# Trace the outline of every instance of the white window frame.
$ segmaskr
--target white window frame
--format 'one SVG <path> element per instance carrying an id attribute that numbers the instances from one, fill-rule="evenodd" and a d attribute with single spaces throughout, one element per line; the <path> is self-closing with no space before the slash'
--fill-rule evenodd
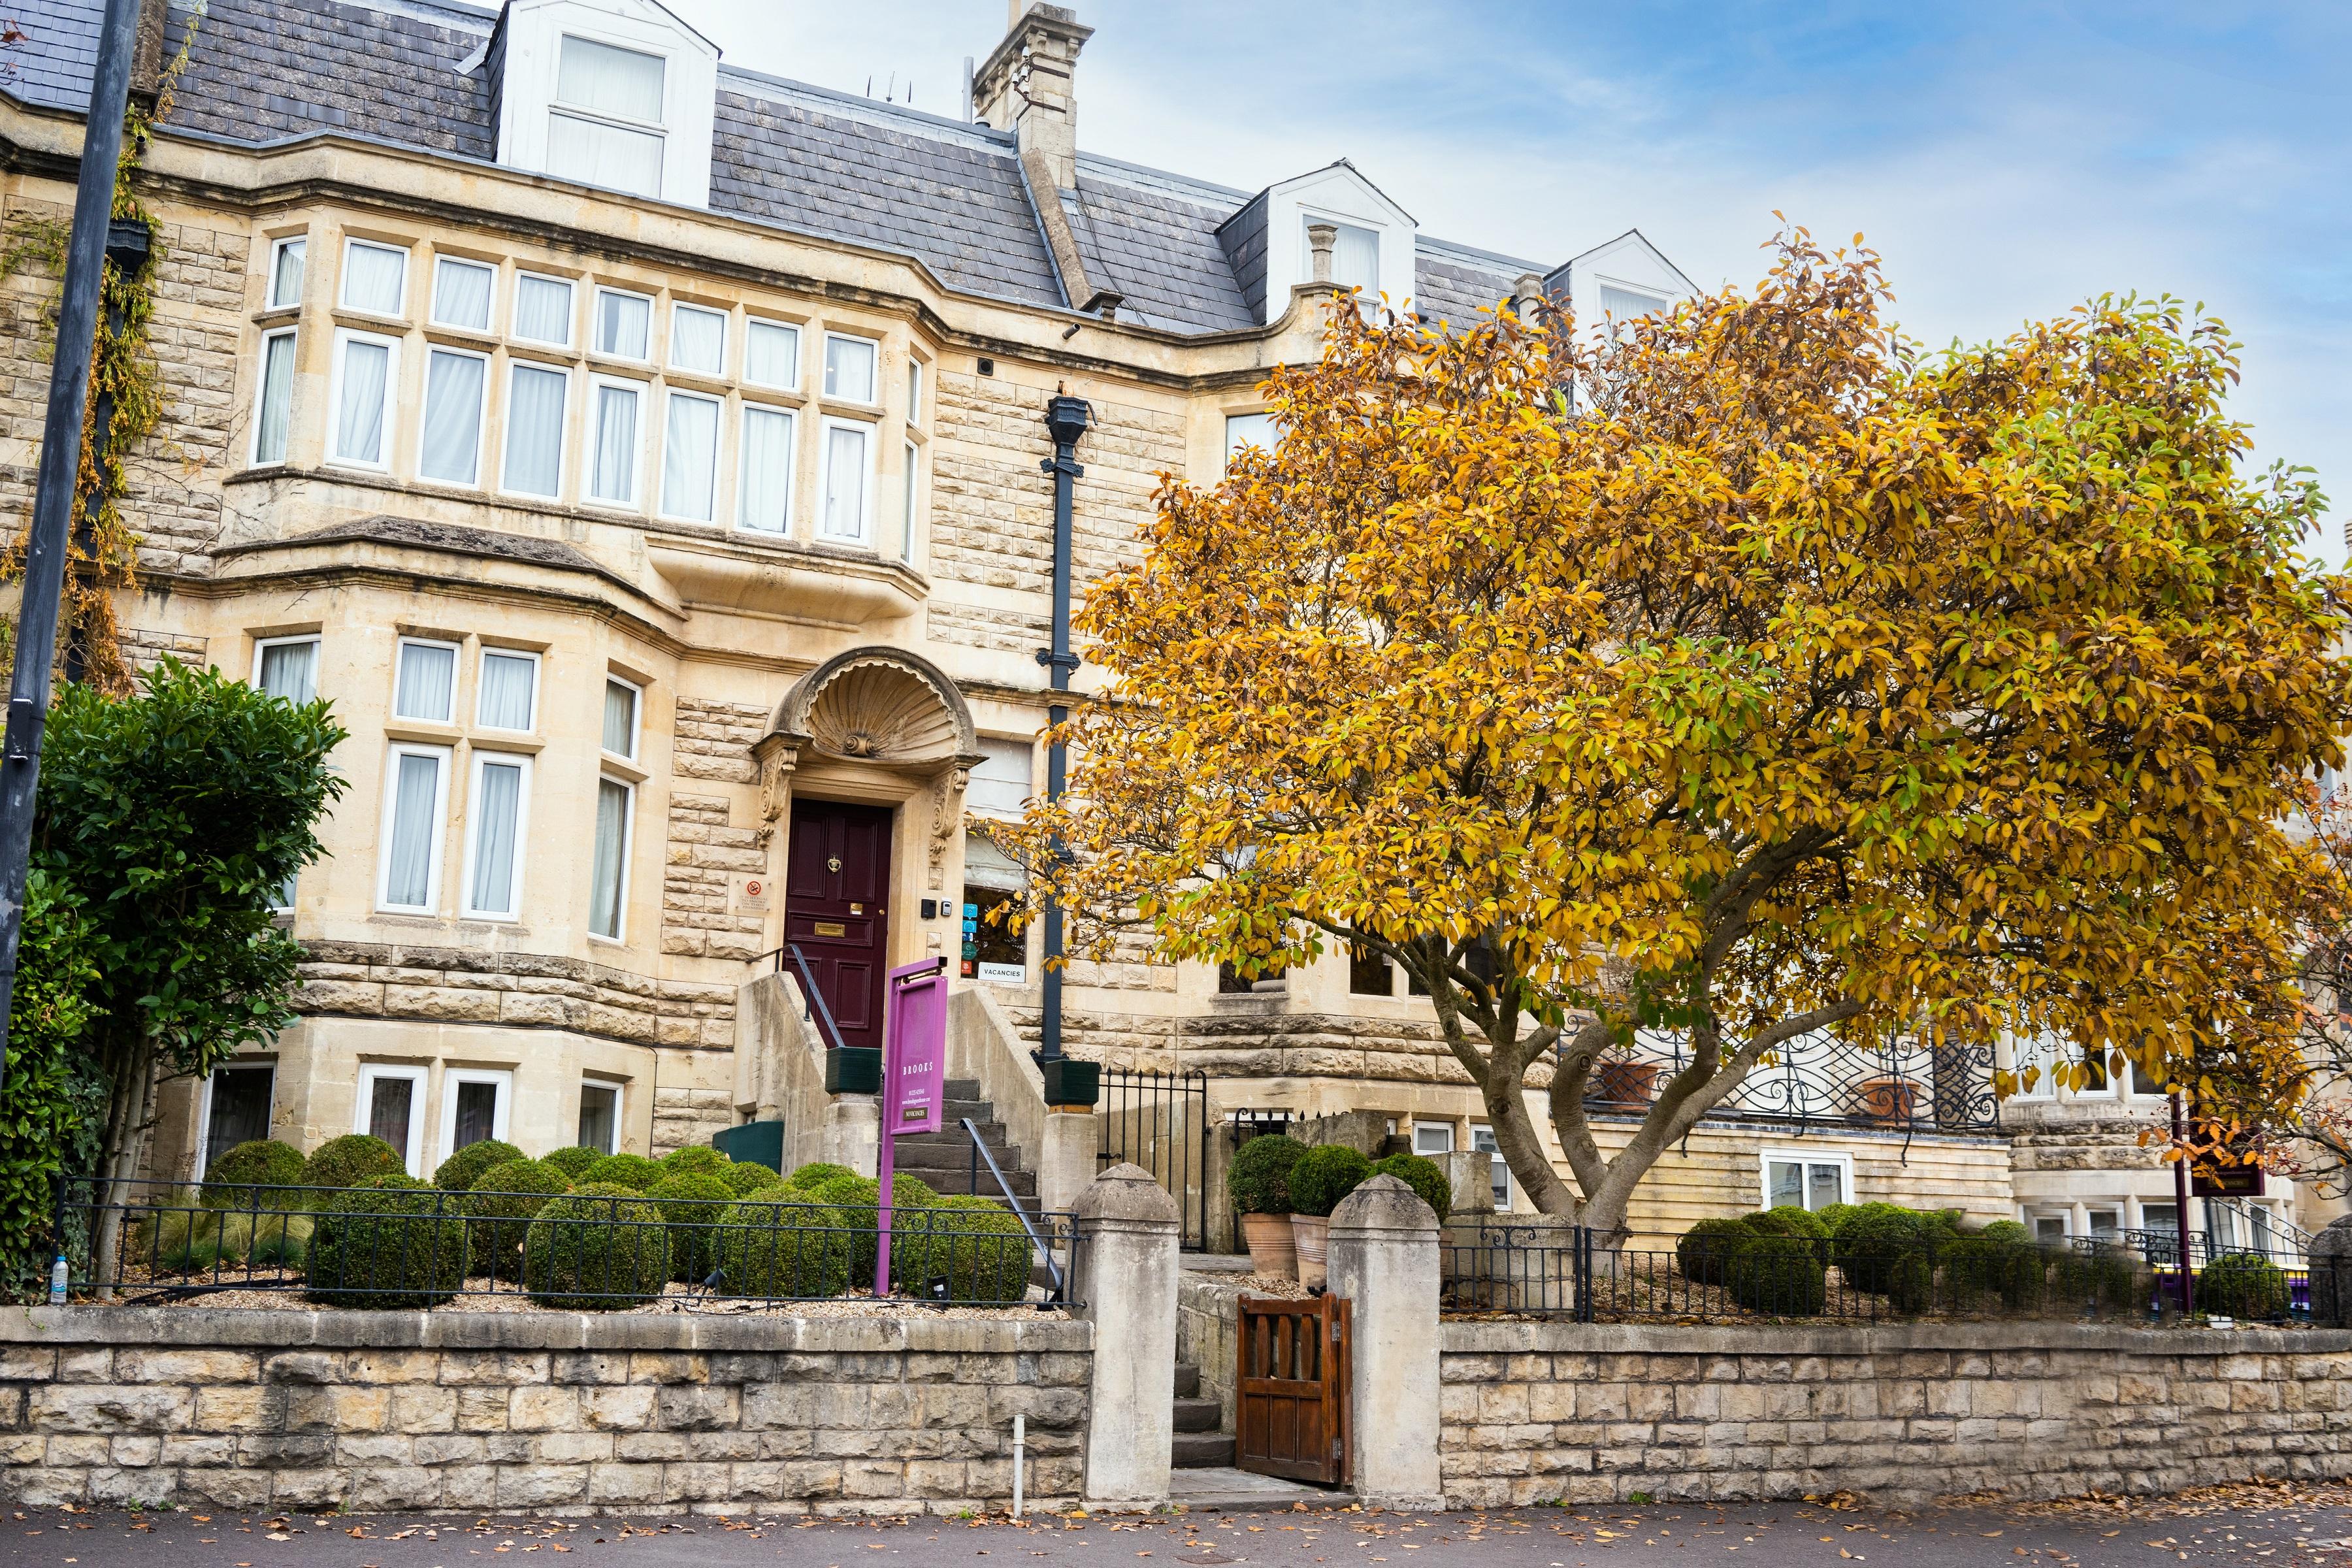
<path id="1" fill-rule="evenodd" d="M 210 1147 L 210 1115 L 215 1079 L 220 1073 L 266 1071 L 270 1075 L 269 1111 L 265 1127 L 274 1126 L 276 1061 L 271 1059 L 247 1061 L 232 1059 L 218 1064 L 205 1076 L 196 1127 L 198 1144 L 197 1174 L 200 1178 L 225 1150 L 215 1151 Z"/>
<path id="2" fill-rule="evenodd" d="M 1270 410 L 1242 410 L 1224 415 L 1223 471 L 1229 468 L 1242 445 L 1249 445 L 1270 454 L 1275 447 L 1245 434 L 1237 438 L 1236 421 L 1265 421 L 1261 428 L 1270 441 L 1278 442 L 1280 438 Z"/>
<path id="3" fill-rule="evenodd" d="M 397 419 L 402 342 L 399 338 L 382 333 L 339 327 L 336 331 L 325 447 L 327 465 L 370 472 L 390 472 L 398 437 Z M 337 450 L 341 425 L 342 399 L 348 347 L 354 342 L 383 347 L 388 353 L 381 416 L 380 458 L 373 461 L 343 456 Z"/>
<path id="4" fill-rule="evenodd" d="M 268 368 L 271 344 L 279 340 L 289 340 L 299 367 L 299 327 L 286 326 L 261 334 L 253 407 L 252 428 L 248 444 L 248 466 L 278 466 L 290 460 L 292 428 L 291 412 L 298 374 L 290 369 L 287 385 L 288 411 L 287 451 L 267 460 L 261 457 L 259 445 L 265 426 L 268 386 Z M 337 367 L 340 371 L 341 351 L 337 349 Z"/>
<path id="5" fill-rule="evenodd" d="M 570 401 L 570 384 L 575 377 L 572 367 L 530 358 L 509 358 L 501 409 L 501 446 L 498 493 L 543 501 L 559 500 L 562 496 L 572 444 L 570 439 L 570 423 L 580 412 Z M 551 492 L 514 489 L 509 485 L 516 378 L 526 371 L 558 374 L 564 379 L 563 414 L 558 426 L 559 441 L 555 489 Z"/>
<path id="6" fill-rule="evenodd" d="M 420 482 L 467 489 L 482 489 L 487 460 L 487 437 L 489 426 L 489 401 L 495 386 L 494 367 L 488 353 L 435 342 L 427 345 L 425 373 L 419 392 L 415 471 Z M 483 367 L 480 399 L 477 410 L 474 459 L 475 478 L 468 481 L 425 475 L 423 469 L 426 433 L 430 426 L 431 361 L 437 354 L 479 361 Z"/>
<path id="7" fill-rule="evenodd" d="M 494 330 L 499 268 L 493 264 L 461 256 L 435 253 L 431 300 L 428 306 L 428 324 L 451 330 L 488 334 Z M 439 285 L 444 267 L 483 271 L 490 274 L 482 325 L 478 327 L 446 320 L 439 315 Z"/>
<path id="8" fill-rule="evenodd" d="M 904 443 L 905 463 L 901 552 L 901 561 L 911 566 L 915 557 L 915 542 L 920 488 L 920 458 L 919 444 L 910 439 Z"/>
<path id="9" fill-rule="evenodd" d="M 424 1123 L 426 1117 L 428 1072 L 423 1066 L 363 1062 L 360 1065 L 352 1129 L 356 1134 L 369 1135 L 373 1085 L 380 1079 L 406 1080 L 412 1087 L 407 1149 L 400 1151 L 407 1173 L 413 1177 L 422 1177 L 424 1147 Z"/>
<path id="10" fill-rule="evenodd" d="M 656 514 L 665 519 L 705 524 L 716 524 L 720 508 L 720 460 L 724 445 L 725 399 L 709 394 L 666 385 L 660 406 L 661 451 L 660 474 L 654 499 Z M 709 486 L 711 492 L 711 516 L 699 518 L 669 510 L 667 506 L 667 481 L 668 470 L 671 403 L 680 399 L 709 405 L 712 410 L 712 445 L 709 456 Z"/>
<path id="11" fill-rule="evenodd" d="M 1503 1185 L 1503 1193 L 1496 1202 L 1497 1212 L 1511 1212 L 1517 1201 L 1517 1183 L 1505 1157 L 1499 1151 L 1498 1142 L 1489 1123 L 1475 1123 L 1468 1130 L 1469 1152 L 1488 1153 L 1489 1157 L 1489 1186 L 1498 1176 Z M 1481 1150 L 1478 1145 L 1478 1137 L 1483 1132 L 1498 1145 L 1491 1150 Z"/>
<path id="12" fill-rule="evenodd" d="M 540 728 L 542 663 L 542 655 L 536 651 L 495 645 L 484 645 L 478 650 L 478 662 L 475 727 L 495 735 L 529 735 L 537 733 Z M 490 658 L 527 660 L 531 665 L 530 724 L 520 731 L 491 724 L 482 716 L 481 704 L 488 686 L 482 675 L 482 668 Z"/>
<path id="13" fill-rule="evenodd" d="M 394 723 L 454 726 L 457 721 L 459 677 L 462 668 L 462 647 L 458 642 L 435 638 L 403 636 L 397 639 L 393 671 L 393 688 L 388 710 Z M 450 710 L 446 717 L 436 719 L 401 713 L 398 709 L 401 668 L 406 656 L 406 649 L 412 646 L 446 649 L 451 653 Z"/>
<path id="14" fill-rule="evenodd" d="M 879 340 L 845 331 L 827 331 L 824 334 L 824 342 L 827 348 L 835 340 L 861 344 L 868 348 L 872 355 L 873 370 L 871 397 L 864 399 L 853 398 L 835 393 L 824 384 L 827 353 L 820 355 L 820 395 L 827 400 L 865 407 L 878 407 L 882 392 L 882 345 Z"/>
<path id="15" fill-rule="evenodd" d="M 533 772 L 530 755 L 476 747 L 470 752 L 465 853 L 460 902 L 465 919 L 512 922 L 520 920 L 529 847 L 529 826 Z M 483 817 L 481 807 L 483 773 L 487 765 L 520 767 L 515 829 L 515 854 L 509 886 L 510 908 L 492 910 L 474 905 L 473 898 Z"/>
<path id="16" fill-rule="evenodd" d="M 1793 1146 L 1768 1146 L 1759 1150 L 1759 1193 L 1758 1207 L 1759 1211 L 1770 1207 L 1769 1165 L 1773 1163 L 1809 1164 L 1834 1164 L 1840 1167 L 1840 1202 L 1850 1205 L 1857 1202 L 1853 1157 L 1850 1152 L 1809 1149 Z"/>
<path id="17" fill-rule="evenodd" d="M 623 40 L 582 28 L 565 26 L 558 31 L 549 67 L 546 131 L 550 153 L 558 132 L 556 122 L 567 119 L 604 126 L 654 138 L 658 144 L 656 176 L 652 191 L 627 191 L 624 194 L 656 200 L 663 199 L 668 188 L 672 131 L 669 121 L 677 63 L 673 52 L 643 40 Z M 560 90 L 562 42 L 568 37 L 607 48 L 659 59 L 663 66 L 662 121 L 642 121 L 565 102 L 558 95 Z"/>
<path id="18" fill-rule="evenodd" d="M 624 1149 L 627 1092 L 626 1083 L 619 1080 L 592 1075 L 583 1075 L 580 1085 L 583 1091 L 592 1089 L 610 1090 L 614 1097 L 613 1147 L 604 1152 L 618 1153 Z M 576 1134 L 579 1120 L 579 1106 L 575 1105 L 573 1125 Z"/>
<path id="19" fill-rule="evenodd" d="M 633 701 L 631 721 L 631 750 L 625 752 L 617 752 L 603 746 L 603 713 L 600 706 L 598 727 L 601 754 L 635 765 L 642 744 L 645 689 L 642 684 L 608 671 L 606 677 L 606 686 L 620 686 L 631 693 Z"/>
<path id="20" fill-rule="evenodd" d="M 806 334 L 800 323 L 761 317 L 749 317 L 746 321 L 744 338 L 744 371 L 740 379 L 746 385 L 771 390 L 799 391 Z M 784 383 L 771 383 L 759 380 L 751 374 L 751 358 L 750 345 L 752 332 L 763 330 L 789 331 L 793 340 L 791 360 L 792 378 Z"/>
<path id="21" fill-rule="evenodd" d="M 586 352 L 593 356 L 623 363 L 647 365 L 653 364 L 653 342 L 657 302 L 655 296 L 611 285 L 599 284 L 593 289 L 591 298 L 592 305 Z M 646 305 L 645 353 L 635 356 L 600 347 L 596 342 L 602 300 L 606 295 L 642 301 Z"/>
<path id="22" fill-rule="evenodd" d="M 822 542 L 873 548 L 875 496 L 878 462 L 878 426 L 872 421 L 827 416 L 819 418 L 819 473 L 817 477 L 815 537 Z M 854 537 L 826 531 L 829 510 L 826 502 L 832 467 L 830 431 L 836 427 L 855 428 L 864 434 L 866 452 L 866 469 L 862 481 L 859 510 L 860 532 Z"/>
<path id="23" fill-rule="evenodd" d="M 542 346 L 570 349 L 579 324 L 577 319 L 578 280 L 556 275 L 519 269 L 510 306 L 509 337 L 516 342 Z M 519 332 L 518 322 L 522 285 L 525 279 L 562 286 L 566 290 L 565 335 L 562 340 L 550 340 L 530 337 Z"/>
<path id="24" fill-rule="evenodd" d="M 911 426 L 919 426 L 922 418 L 925 363 L 922 360 L 910 355 L 908 361 L 907 422 Z"/>
<path id="25" fill-rule="evenodd" d="M 442 1072 L 440 1132 L 438 1150 L 444 1159 L 455 1152 L 454 1142 L 458 1108 L 458 1087 L 467 1084 L 489 1084 L 498 1089 L 490 1139 L 505 1142 L 508 1138 L 513 1093 L 513 1072 L 509 1069 L 447 1068 Z"/>
<path id="26" fill-rule="evenodd" d="M 667 348 L 667 368 L 688 374 L 713 379 L 721 379 L 726 376 L 729 353 L 730 348 L 730 312 L 720 309 L 682 301 L 672 300 L 671 325 Z M 709 316 L 718 319 L 720 333 L 718 366 L 708 370 L 683 365 L 677 360 L 677 320 L 684 314 Z"/>
<path id="27" fill-rule="evenodd" d="M 597 776 L 600 795 L 602 784 L 611 783 L 624 789 L 627 802 L 623 828 L 614 902 L 614 932 L 609 936 L 593 929 L 594 870 L 593 861 L 594 801 L 591 808 L 591 862 L 590 916 L 587 935 L 588 942 L 625 947 L 628 939 L 627 907 L 631 888 L 635 833 L 637 826 L 638 787 L 634 781 L 600 771 Z"/>
<path id="28" fill-rule="evenodd" d="M 307 239 L 307 233 L 278 238 L 271 244 L 265 280 L 265 309 L 270 310 L 298 309 L 301 302 L 301 296 L 309 282 Z M 302 252 L 302 281 L 291 298 L 281 297 L 278 291 L 282 256 L 289 248 L 299 247 Z"/>
<path id="29" fill-rule="evenodd" d="M 406 279 L 415 256 L 412 247 L 346 236 L 342 270 L 338 281 L 337 300 L 339 310 L 386 321 L 405 321 Z M 366 248 L 398 254 L 402 258 L 401 285 L 399 296 L 390 311 L 378 311 L 351 302 L 348 287 L 353 275 L 350 260 L 354 248 Z"/>
<path id="30" fill-rule="evenodd" d="M 1369 320 L 1383 309 L 1405 310 L 1410 308 L 1402 291 L 1391 306 L 1383 302 L 1389 276 L 1390 231 L 1387 223 L 1360 216 L 1333 213 L 1302 204 L 1298 208 L 1297 239 L 1301 282 L 1312 282 L 1313 253 L 1306 233 L 1309 227 L 1323 224 L 1370 233 L 1374 240 L 1375 277 L 1370 286 L 1356 285 L 1358 310 Z"/>
<path id="31" fill-rule="evenodd" d="M 1458 1130 L 1454 1122 L 1436 1120 L 1416 1120 L 1412 1124 L 1412 1152 L 1416 1156 L 1426 1157 L 1434 1154 L 1449 1154 L 1454 1152 L 1459 1134 Z M 1422 1145 L 1423 1131 L 1444 1134 L 1444 1147 L 1424 1149 Z"/>
<path id="32" fill-rule="evenodd" d="M 442 903 L 443 862 L 447 832 L 450 778 L 454 764 L 454 749 L 448 745 L 392 741 L 387 746 L 380 809 L 381 819 L 379 861 L 374 906 L 380 913 L 437 914 Z M 394 905 L 388 900 L 388 887 L 398 803 L 394 795 L 399 782 L 398 758 L 406 755 L 427 755 L 439 762 L 429 842 L 426 900 L 422 905 Z"/>
<path id="33" fill-rule="evenodd" d="M 322 646 L 322 634 L 310 633 L 281 637 L 258 638 L 255 641 L 250 684 L 257 690 L 261 689 L 264 663 L 268 649 L 307 644 L 318 647 Z M 318 662 L 314 658 L 313 668 L 313 700 L 316 696 Z"/>
<path id="34" fill-rule="evenodd" d="M 642 511 L 646 464 L 644 460 L 647 437 L 647 415 L 655 388 L 651 382 L 593 372 L 587 376 L 589 395 L 583 399 L 583 471 L 579 500 L 583 505 L 610 510 Z M 594 491 L 598 457 L 601 447 L 599 392 L 605 387 L 625 389 L 636 396 L 635 437 L 630 446 L 629 495 L 625 500 L 598 495 Z"/>
<path id="35" fill-rule="evenodd" d="M 795 493 L 800 470 L 798 444 L 801 438 L 799 411 L 793 407 L 747 399 L 741 401 L 738 420 L 738 462 L 733 529 L 766 539 L 785 539 L 792 534 L 796 516 Z M 781 526 L 772 531 L 752 525 L 745 520 L 745 510 L 751 489 L 744 479 L 751 448 L 747 433 L 751 415 L 782 417 L 788 429 L 785 441 L 786 470 L 783 479 L 784 507 Z"/>

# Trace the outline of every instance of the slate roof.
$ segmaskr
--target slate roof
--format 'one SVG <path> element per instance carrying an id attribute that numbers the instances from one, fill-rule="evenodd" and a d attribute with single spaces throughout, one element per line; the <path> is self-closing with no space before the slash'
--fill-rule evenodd
<path id="1" fill-rule="evenodd" d="M 912 255 L 959 290 L 1051 309 L 1066 305 L 1007 133 L 721 65 L 716 113 L 710 205 L 797 232 Z M 493 85 L 479 62 L 498 13 L 449 0 L 208 0 L 166 124 L 232 140 L 263 142 L 328 130 L 487 162 L 496 156 Z M 1249 193 L 1082 154 L 1076 190 L 1063 198 L 1092 279 L 1124 294 L 1121 319 L 1185 334 L 1249 329 L 1256 320 L 1215 228 L 1250 199 Z M 28 39 L 9 56 L 0 90 L 33 103 L 77 111 L 86 107 L 102 0 L 47 0 L 20 21 Z M 1517 276 L 1542 266 L 1423 238 L 1415 291 L 1425 310 L 1463 325 L 1508 293 Z M 192 8 L 174 0 L 166 47 L 180 47 Z"/>

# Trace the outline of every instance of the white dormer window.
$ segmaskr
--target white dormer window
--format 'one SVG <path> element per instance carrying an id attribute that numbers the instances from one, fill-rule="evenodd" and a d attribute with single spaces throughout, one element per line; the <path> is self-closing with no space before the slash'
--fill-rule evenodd
<path id="1" fill-rule="evenodd" d="M 1612 333 L 1635 320 L 1661 310 L 1669 301 L 1660 296 L 1604 282 L 1599 289 L 1602 314 L 1607 318 Z"/>
<path id="2" fill-rule="evenodd" d="M 562 37 L 548 141 L 550 174 L 649 196 L 660 195 L 667 132 L 663 117 L 667 60 L 662 57 L 567 34 Z"/>
<path id="3" fill-rule="evenodd" d="M 1311 281 L 1313 262 L 1311 243 L 1304 237 L 1305 229 L 1328 222 L 1337 230 L 1333 247 L 1331 280 L 1341 289 L 1360 289 L 1361 303 L 1367 308 L 1377 308 L 1381 301 L 1381 233 L 1370 227 L 1307 215 L 1302 223 L 1302 253 L 1307 265 L 1302 281 Z"/>
<path id="4" fill-rule="evenodd" d="M 498 160 L 504 164 L 630 195 L 696 205 L 709 205 L 719 56 L 717 47 L 656 0 L 505 0 L 501 79 L 498 86 Z"/>

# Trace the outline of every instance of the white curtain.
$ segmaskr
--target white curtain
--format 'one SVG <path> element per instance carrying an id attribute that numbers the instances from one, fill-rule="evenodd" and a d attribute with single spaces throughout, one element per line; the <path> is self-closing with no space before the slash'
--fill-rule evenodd
<path id="1" fill-rule="evenodd" d="M 824 516 L 820 531 L 826 537 L 847 540 L 865 539 L 864 495 L 867 478 L 867 431 L 860 426 L 835 425 L 826 427 Z"/>
<path id="2" fill-rule="evenodd" d="M 782 534 L 788 527 L 794 417 L 789 413 L 747 406 L 743 410 L 742 449 L 739 521 L 742 528 Z"/>
<path id="3" fill-rule="evenodd" d="M 825 342 L 824 396 L 868 405 L 875 401 L 876 368 L 876 346 L 869 342 L 829 335 Z"/>
<path id="4" fill-rule="evenodd" d="M 627 836 L 630 799 L 627 788 L 613 780 L 600 780 L 593 848 L 591 928 L 594 933 L 617 940 L 620 933 L 622 877 Z"/>
<path id="5" fill-rule="evenodd" d="M 714 517 L 715 463 L 719 406 L 715 400 L 672 392 L 667 395 L 662 510 L 670 516 L 709 521 Z"/>
<path id="6" fill-rule="evenodd" d="M 257 463 L 282 462 L 286 455 L 290 412 L 291 378 L 295 361 L 296 335 L 289 331 L 266 339 L 261 395 L 255 455 Z"/>
<path id="7" fill-rule="evenodd" d="M 523 766 L 515 763 L 485 761 L 480 764 L 475 809 L 477 835 L 473 881 L 469 907 L 476 913 L 510 915 L 517 913 L 514 894 L 515 875 Z"/>
<path id="8" fill-rule="evenodd" d="M 551 114 L 548 172 L 556 177 L 642 196 L 659 196 L 665 144 L 662 135 L 609 124 L 557 110 Z"/>
<path id="9" fill-rule="evenodd" d="M 526 657 L 486 651 L 482 658 L 478 721 L 486 727 L 525 732 L 532 728 L 536 661 Z"/>
<path id="10" fill-rule="evenodd" d="M 504 483 L 509 489 L 541 496 L 555 496 L 560 487 L 565 400 L 568 382 L 565 373 L 516 363 L 513 370 L 508 412 Z"/>
<path id="11" fill-rule="evenodd" d="M 341 408 L 339 412 L 335 453 L 339 458 L 368 463 L 383 462 L 385 407 L 392 354 L 390 345 L 348 339 L 344 341 Z"/>
<path id="12" fill-rule="evenodd" d="M 723 370 L 725 317 L 718 312 L 691 307 L 674 306 L 670 351 L 673 366 L 715 376 Z"/>
<path id="13" fill-rule="evenodd" d="M 319 645 L 316 639 L 272 644 L 264 647 L 260 663 L 260 688 L 266 694 L 300 705 L 315 700 Z"/>
<path id="14" fill-rule="evenodd" d="M 307 241 L 296 238 L 280 245 L 276 254 L 268 300 L 273 307 L 290 307 L 299 302 L 304 277 Z"/>
<path id="15" fill-rule="evenodd" d="M 439 323 L 481 331 L 488 330 L 493 271 L 488 267 L 445 257 L 437 258 L 433 319 Z"/>
<path id="16" fill-rule="evenodd" d="M 596 327 L 593 342 L 596 352 L 635 360 L 646 358 L 650 317 L 650 301 L 642 297 L 601 290 L 596 295 Z"/>
<path id="17" fill-rule="evenodd" d="M 1228 416 L 1225 422 L 1225 463 L 1229 467 L 1241 447 L 1246 445 L 1255 446 L 1269 453 L 1275 449 L 1278 440 L 1272 413 L 1259 412 Z"/>
<path id="18" fill-rule="evenodd" d="M 790 389 L 797 387 L 800 334 L 797 328 L 754 320 L 748 324 L 744 375 L 747 381 L 768 387 Z"/>
<path id="19" fill-rule="evenodd" d="M 389 905 L 409 908 L 425 908 L 430 900 L 432 858 L 437 830 L 435 809 L 443 759 L 436 755 L 404 752 L 395 755 L 395 780 L 391 843 L 383 900 Z"/>
<path id="20" fill-rule="evenodd" d="M 395 697 L 395 716 L 434 722 L 448 722 L 451 719 L 456 649 L 446 646 L 414 642 L 401 644 Z"/>
<path id="21" fill-rule="evenodd" d="M 514 335 L 538 342 L 568 344 L 571 341 L 572 286 L 567 281 L 523 275 L 518 279 L 514 314 Z"/>
<path id="22" fill-rule="evenodd" d="M 419 468 L 422 477 L 458 484 L 473 484 L 478 479 L 479 433 L 487 362 L 477 356 L 436 350 L 429 354 L 424 429 Z"/>
<path id="23" fill-rule="evenodd" d="M 632 688 L 616 681 L 608 681 L 604 697 L 602 744 L 604 751 L 622 757 L 635 757 L 637 694 Z"/>
<path id="24" fill-rule="evenodd" d="M 408 251 L 402 249 L 355 242 L 347 245 L 342 302 L 351 309 L 387 315 L 398 314 L 402 306 Z"/>
<path id="25" fill-rule="evenodd" d="M 595 499 L 624 503 L 635 500 L 635 463 L 636 455 L 638 395 L 635 389 L 611 385 L 598 385 L 594 408 L 595 431 L 590 491 Z"/>
<path id="26" fill-rule="evenodd" d="M 562 40 L 556 91 L 557 101 L 600 115 L 651 124 L 661 124 L 666 63 L 663 58 L 566 34 Z"/>
<path id="27" fill-rule="evenodd" d="M 1376 230 L 1341 223 L 1336 226 L 1338 233 L 1333 254 L 1333 280 L 1342 288 L 1360 288 L 1366 306 L 1376 307 L 1380 304 L 1380 239 Z"/>

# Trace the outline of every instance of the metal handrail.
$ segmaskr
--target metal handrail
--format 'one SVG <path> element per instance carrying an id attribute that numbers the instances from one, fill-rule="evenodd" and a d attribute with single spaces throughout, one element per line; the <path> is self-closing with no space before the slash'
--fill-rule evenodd
<path id="1" fill-rule="evenodd" d="M 778 973 L 784 973 L 787 958 L 798 973 L 805 1006 L 814 1012 L 804 1011 L 803 1019 L 819 1026 L 820 1039 L 831 1048 L 845 1048 L 845 1043 L 828 1005 L 815 981 L 808 961 L 795 943 L 787 943 L 778 949 L 759 955 L 752 961 L 755 964 L 771 957 L 777 959 Z"/>
<path id="2" fill-rule="evenodd" d="M 1059 1299 L 1065 1294 L 1065 1279 L 1050 1247 L 1046 1245 L 1022 1208 L 1004 1174 L 986 1148 L 975 1125 L 971 1118 L 962 1118 L 959 1121 L 971 1142 L 979 1160 L 984 1161 L 1007 1204 L 1022 1225 L 1033 1246 L 1043 1256 L 1053 1279 L 1055 1299 Z M 977 1186 L 975 1180 L 967 1185 Z"/>

